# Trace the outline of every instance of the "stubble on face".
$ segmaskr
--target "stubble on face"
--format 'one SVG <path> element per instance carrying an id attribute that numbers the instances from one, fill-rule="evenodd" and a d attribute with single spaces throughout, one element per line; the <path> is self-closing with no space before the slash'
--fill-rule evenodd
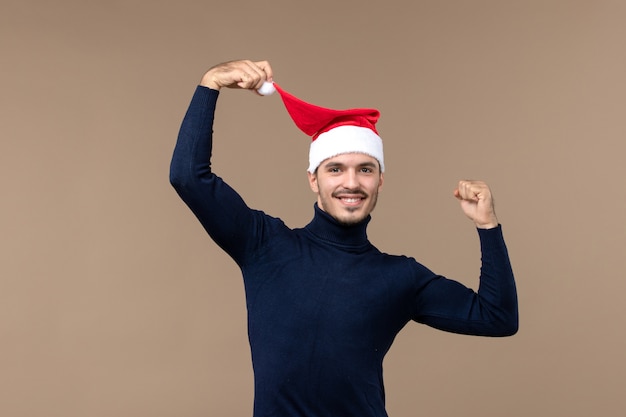
<path id="1" fill-rule="evenodd" d="M 354 189 L 341 189 L 334 192 L 329 197 L 324 194 L 319 194 L 318 203 L 321 209 L 328 213 L 342 225 L 349 226 L 359 223 L 365 219 L 374 209 L 377 203 L 378 191 L 370 194 L 359 188 Z M 366 207 L 359 204 L 352 206 L 345 204 L 338 208 L 332 206 L 334 202 L 343 200 L 350 202 L 356 199 L 365 202 Z"/>
<path id="2" fill-rule="evenodd" d="M 382 186 L 383 179 L 379 169 L 379 164 L 374 158 L 361 154 L 348 154 L 331 158 L 320 165 L 314 174 L 308 174 L 312 190 L 318 194 L 318 206 L 342 225 L 353 225 L 365 220 L 376 206 L 379 191 Z"/>

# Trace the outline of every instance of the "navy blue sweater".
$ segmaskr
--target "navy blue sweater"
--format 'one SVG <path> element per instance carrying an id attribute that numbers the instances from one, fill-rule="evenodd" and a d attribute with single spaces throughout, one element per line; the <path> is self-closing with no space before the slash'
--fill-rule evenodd
<path id="1" fill-rule="evenodd" d="M 382 253 L 369 242 L 366 231 L 369 218 L 354 226 L 342 226 L 315 205 L 313 220 L 303 228 L 290 229 L 279 219 L 249 208 L 236 192 L 211 171 L 212 129 L 218 91 L 198 86 L 182 124 L 171 164 L 170 181 L 181 197 L 194 213 L 211 237 L 240 267 L 243 275 L 248 313 L 248 329 L 255 380 L 254 416 L 343 417 L 386 417 L 382 371 L 383 359 L 398 332 L 411 320 L 450 332 L 488 336 L 506 336 L 517 332 L 518 321 L 515 283 L 501 229 L 478 230 L 482 253 L 482 263 L 479 291 L 475 292 L 459 283 L 435 274 L 412 258 Z"/>

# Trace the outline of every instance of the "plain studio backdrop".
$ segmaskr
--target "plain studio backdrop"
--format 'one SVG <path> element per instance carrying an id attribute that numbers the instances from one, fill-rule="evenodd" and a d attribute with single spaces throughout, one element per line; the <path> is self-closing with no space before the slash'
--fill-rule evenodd
<path id="1" fill-rule="evenodd" d="M 626 3 L 619 1 L 339 1 L 335 0 L 251 2 L 114 0 L 4 1 L 0 4 L 0 190 L 0 415 L 8 417 L 251 416 L 253 388 L 242 279 L 235 264 L 211 241 L 168 183 L 169 162 L 181 121 L 200 76 L 213 64 L 238 58 L 269 59 L 282 86 L 303 99 L 329 108 L 376 107 L 383 113 L 378 127 L 386 146 L 386 182 L 368 234 L 381 251 L 412 256 L 435 271 L 476 288 L 480 264 L 477 234 L 451 194 L 459 178 L 483 179 L 492 186 L 519 287 L 521 326 L 516 337 L 499 339 L 451 335 L 411 323 L 399 335 L 385 362 L 387 403 L 390 416 L 556 417 L 621 416 L 626 408 L 624 384 L 626 377 L 625 226 L 626 40 Z M 214 167 L 254 207 L 284 219 L 290 227 L 304 226 L 312 216 L 314 198 L 305 178 L 309 140 L 293 125 L 277 95 L 261 98 L 247 92 L 227 90 L 221 96 L 217 113 Z"/>

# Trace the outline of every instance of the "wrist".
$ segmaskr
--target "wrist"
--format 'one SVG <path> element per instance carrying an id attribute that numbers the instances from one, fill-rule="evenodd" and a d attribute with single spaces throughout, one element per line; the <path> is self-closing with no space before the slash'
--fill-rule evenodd
<path id="1" fill-rule="evenodd" d="M 200 82 L 200 85 L 206 87 L 219 91 L 221 87 L 215 80 L 211 71 L 207 71 L 209 72 L 205 73 Z"/>
<path id="2" fill-rule="evenodd" d="M 474 222 L 475 226 L 480 229 L 491 229 L 495 228 L 499 226 L 499 221 L 495 218 L 494 218 L 487 221 L 481 221 L 483 222 L 475 221 Z"/>
<path id="3" fill-rule="evenodd" d="M 499 222 L 495 215 L 491 215 L 481 219 L 474 219 L 474 223 L 477 228 L 482 229 L 489 229 L 496 228 L 499 224 Z"/>
<path id="4" fill-rule="evenodd" d="M 483 224 L 475 223 L 475 226 L 479 229 L 484 229 L 486 230 L 495 228 L 499 226 L 499 223 L 497 222 L 493 223 L 491 223 Z"/>

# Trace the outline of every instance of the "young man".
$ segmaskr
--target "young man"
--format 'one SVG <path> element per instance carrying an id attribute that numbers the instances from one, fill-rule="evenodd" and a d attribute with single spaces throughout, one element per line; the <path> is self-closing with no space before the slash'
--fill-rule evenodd
<path id="1" fill-rule="evenodd" d="M 274 77 L 269 62 L 235 61 L 217 65 L 206 72 L 197 88 L 182 124 L 171 167 L 171 183 L 216 243 L 229 254 L 242 270 L 248 313 L 248 326 L 255 380 L 254 416 L 349 417 L 386 417 L 381 364 L 397 333 L 411 320 L 446 331 L 480 336 L 508 336 L 517 332 L 518 320 L 516 288 L 501 228 L 495 215 L 491 193 L 487 185 L 478 181 L 460 181 L 455 193 L 463 211 L 475 224 L 481 244 L 482 262 L 479 291 L 475 292 L 459 283 L 435 274 L 412 258 L 381 253 L 367 239 L 366 228 L 384 180 L 384 161 L 381 141 L 375 127 L 379 112 L 372 109 L 330 110 L 304 103 L 275 85 L 295 123 L 312 137 L 308 175 L 311 188 L 317 196 L 313 220 L 303 228 L 290 229 L 280 220 L 248 207 L 239 195 L 211 171 L 212 127 L 217 98 L 222 87 L 257 90 Z"/>

